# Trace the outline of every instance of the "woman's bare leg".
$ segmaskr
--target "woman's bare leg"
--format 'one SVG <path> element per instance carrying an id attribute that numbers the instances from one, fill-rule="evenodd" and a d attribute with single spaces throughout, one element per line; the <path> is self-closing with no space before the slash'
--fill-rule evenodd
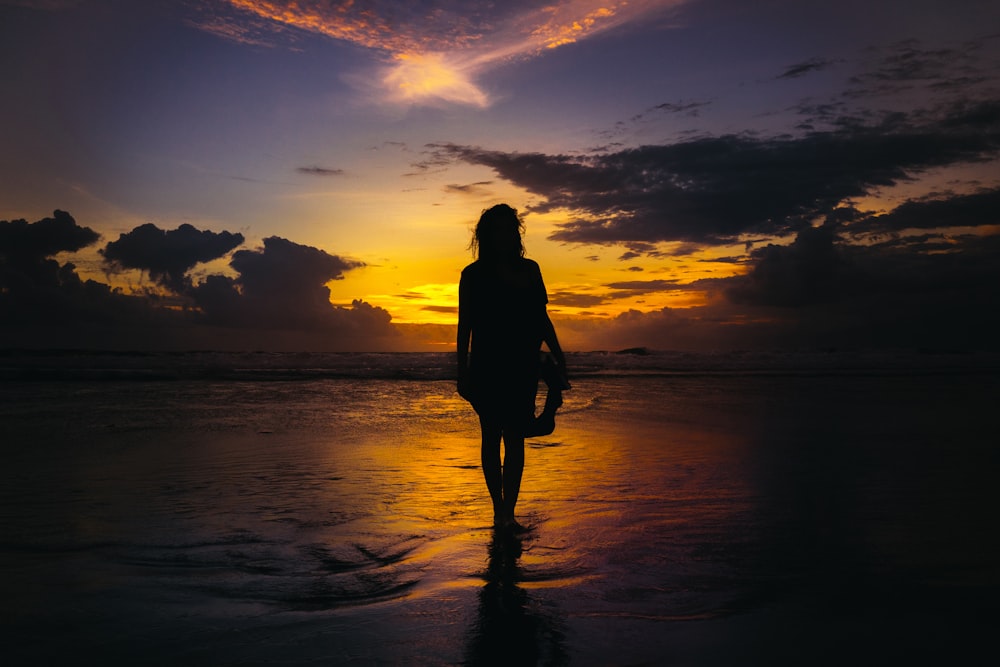
<path id="1" fill-rule="evenodd" d="M 503 509 L 503 517 L 506 524 L 512 527 L 519 527 L 514 517 L 515 506 L 518 498 L 525 461 L 524 448 L 524 436 L 520 434 L 514 435 L 505 432 L 503 436 L 504 446 L 504 457 L 502 475 Z"/>
<path id="2" fill-rule="evenodd" d="M 500 452 L 502 431 L 499 426 L 488 423 L 481 419 L 482 442 L 481 449 L 481 463 L 484 476 L 494 509 L 494 523 L 499 525 L 505 520 L 506 514 L 503 502 L 503 474 L 501 466 Z"/>

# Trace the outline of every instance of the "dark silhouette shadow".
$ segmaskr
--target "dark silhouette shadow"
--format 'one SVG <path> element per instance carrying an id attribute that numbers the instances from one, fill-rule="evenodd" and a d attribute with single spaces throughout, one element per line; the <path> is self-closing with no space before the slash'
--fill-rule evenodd
<path id="1" fill-rule="evenodd" d="M 520 529 L 515 513 L 524 466 L 524 441 L 526 437 L 550 434 L 554 430 L 555 412 L 561 403 L 561 390 L 566 388 L 565 358 L 546 308 L 548 298 L 539 265 L 526 257 L 522 237 L 524 226 L 515 209 L 502 203 L 484 211 L 477 225 L 471 245 L 478 258 L 462 270 L 459 286 L 459 306 L 457 336 L 458 393 L 471 403 L 479 417 L 481 429 L 481 464 L 494 511 L 494 526 Z M 545 407 L 539 417 L 534 414 L 540 374 L 547 368 L 552 379 Z M 543 362 L 539 355 L 543 343 L 550 352 Z"/>
<path id="2" fill-rule="evenodd" d="M 527 591 L 517 584 L 525 578 L 518 562 L 522 552 L 522 538 L 508 531 L 495 530 L 488 548 L 488 563 L 484 576 L 486 583 L 479 593 L 479 606 L 475 624 L 470 631 L 463 664 L 471 667 L 480 666 L 563 665 L 570 664 L 562 633 L 555 619 L 534 609 Z"/>

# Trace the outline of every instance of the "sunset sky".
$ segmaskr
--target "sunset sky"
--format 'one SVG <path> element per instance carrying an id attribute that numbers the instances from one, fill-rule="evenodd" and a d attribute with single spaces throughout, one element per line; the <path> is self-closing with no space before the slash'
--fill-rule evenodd
<path id="1" fill-rule="evenodd" d="M 528 255 L 540 262 L 559 336 L 571 351 L 645 346 L 658 349 L 994 348 L 1000 338 L 1000 3 L 984 0 L 635 0 L 625 1 L 331 0 L 0 0 L 0 294 L 0 347 L 217 348 L 335 350 L 447 350 L 453 348 L 459 270 L 470 261 L 469 234 L 482 209 L 506 201 L 524 214 Z"/>

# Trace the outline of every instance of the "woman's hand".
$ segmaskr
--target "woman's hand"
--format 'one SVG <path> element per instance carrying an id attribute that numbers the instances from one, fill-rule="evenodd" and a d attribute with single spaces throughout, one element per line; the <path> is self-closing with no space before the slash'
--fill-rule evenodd
<path id="1" fill-rule="evenodd" d="M 467 370 L 460 370 L 457 383 L 457 391 L 460 396 L 467 401 L 472 402 L 473 390 L 471 379 Z"/>
<path id="2" fill-rule="evenodd" d="M 561 390 L 568 390 L 572 388 L 568 378 L 567 368 L 563 359 L 562 363 L 557 363 L 556 367 L 558 375 L 562 385 Z"/>

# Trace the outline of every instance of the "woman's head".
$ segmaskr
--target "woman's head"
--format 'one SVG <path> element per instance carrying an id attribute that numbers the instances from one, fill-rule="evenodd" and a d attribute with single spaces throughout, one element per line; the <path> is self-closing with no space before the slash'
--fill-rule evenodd
<path id="1" fill-rule="evenodd" d="M 516 259 L 524 256 L 525 252 L 521 237 L 524 226 L 515 209 L 506 204 L 499 204 L 485 210 L 482 214 L 476 227 L 471 246 L 480 259 L 495 260 L 507 260 Z"/>

